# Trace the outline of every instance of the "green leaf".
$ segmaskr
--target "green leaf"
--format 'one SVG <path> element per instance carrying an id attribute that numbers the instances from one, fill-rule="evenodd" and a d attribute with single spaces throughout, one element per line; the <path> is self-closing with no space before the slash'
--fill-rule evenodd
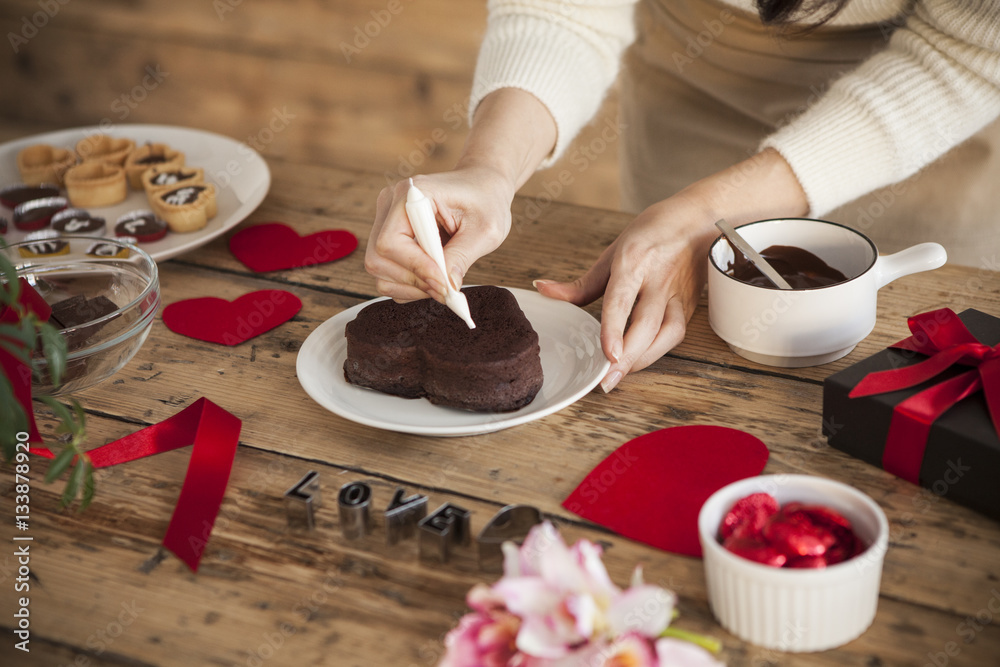
<path id="1" fill-rule="evenodd" d="M 20 295 L 20 284 L 18 280 L 17 271 L 13 264 L 9 261 L 5 255 L 0 254 L 0 275 L 2 275 L 3 287 L 3 295 L 2 302 L 6 304 L 12 304 L 16 303 Z"/>
<path id="2" fill-rule="evenodd" d="M 29 422 L 23 408 L 14 395 L 13 387 L 9 379 L 0 373 L 0 424 L 2 428 L 0 435 L 2 439 L 2 452 L 4 459 L 8 461 L 12 460 L 16 452 L 16 433 L 21 432 L 28 432 Z"/>
<path id="3" fill-rule="evenodd" d="M 95 480 L 92 468 L 92 464 L 88 463 L 88 471 L 84 481 L 84 489 L 79 511 L 85 510 L 90 504 L 93 499 L 95 490 Z"/>
<path id="4" fill-rule="evenodd" d="M 60 423 L 57 433 L 75 433 L 73 417 L 69 408 L 50 396 L 43 396 L 39 399 L 50 407 Z"/>
<path id="5" fill-rule="evenodd" d="M 86 478 L 90 467 L 90 463 L 81 457 L 72 472 L 63 493 L 61 503 L 64 507 L 69 505 L 73 502 L 77 495 L 79 488 Z"/>
<path id="6" fill-rule="evenodd" d="M 49 370 L 53 386 L 59 386 L 66 367 L 67 355 L 66 341 L 52 325 L 44 323 L 39 325 L 39 333 L 41 338 L 43 354 L 49 365 Z"/>
<path id="7" fill-rule="evenodd" d="M 51 462 L 45 477 L 46 483 L 51 483 L 57 479 L 70 465 L 76 455 L 76 451 L 72 447 L 66 446 Z"/>

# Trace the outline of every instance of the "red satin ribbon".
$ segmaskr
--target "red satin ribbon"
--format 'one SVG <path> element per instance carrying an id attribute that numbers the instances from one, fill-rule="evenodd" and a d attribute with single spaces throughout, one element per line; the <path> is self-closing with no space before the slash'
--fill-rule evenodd
<path id="1" fill-rule="evenodd" d="M 848 395 L 853 398 L 911 388 L 929 380 L 955 364 L 974 366 L 971 370 L 936 384 L 899 403 L 894 409 L 883 455 L 883 469 L 917 485 L 930 429 L 933 422 L 956 403 L 982 389 L 984 393 L 994 427 L 1000 437 L 1000 345 L 992 347 L 979 343 L 952 310 L 946 308 L 920 314 L 908 319 L 908 325 L 913 335 L 892 346 L 929 355 L 927 359 L 915 365 L 868 374 Z"/>
<path id="2" fill-rule="evenodd" d="M 162 544 L 196 572 L 222 502 L 238 443 L 241 420 L 204 397 L 177 414 L 161 422 L 90 451 L 88 455 L 96 468 L 108 467 L 183 447 L 193 443 L 192 453 L 179 497 Z M 48 449 L 33 448 L 32 452 L 48 459 L 55 455 Z"/>
<path id="3" fill-rule="evenodd" d="M 22 407 L 28 421 L 29 443 L 41 443 L 42 439 L 38 431 L 34 416 L 32 401 L 31 368 L 5 349 L 0 348 L 0 365 L 4 374 L 12 384 L 15 398 Z M 24 278 L 19 278 L 20 288 L 18 303 L 28 311 L 33 313 L 43 322 L 48 321 L 52 309 Z M 20 320 L 19 314 L 14 308 L 4 307 L 0 309 L 0 322 L 17 324 Z M 18 341 L 10 341 L 21 347 Z"/>

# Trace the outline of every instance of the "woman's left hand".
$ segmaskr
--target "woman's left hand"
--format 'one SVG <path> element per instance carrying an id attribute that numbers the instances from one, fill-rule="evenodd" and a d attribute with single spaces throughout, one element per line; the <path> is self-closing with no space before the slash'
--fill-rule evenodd
<path id="1" fill-rule="evenodd" d="M 809 203 L 789 166 L 776 151 L 768 150 L 698 182 L 670 198 L 653 204 L 637 216 L 584 275 L 568 284 L 545 280 L 534 281 L 541 294 L 584 306 L 603 295 L 601 335 L 602 349 L 612 365 L 600 386 L 609 393 L 627 373 L 647 367 L 683 340 L 688 322 L 697 305 L 706 280 L 708 247 L 719 234 L 714 222 L 723 217 L 735 224 L 768 217 L 805 215 Z"/>

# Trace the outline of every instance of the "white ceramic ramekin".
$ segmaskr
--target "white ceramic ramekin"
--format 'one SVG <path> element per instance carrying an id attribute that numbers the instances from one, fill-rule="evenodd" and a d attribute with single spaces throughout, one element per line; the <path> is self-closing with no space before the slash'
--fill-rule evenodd
<path id="1" fill-rule="evenodd" d="M 783 290 L 744 283 L 725 272 L 733 258 L 733 250 L 721 235 L 711 246 L 708 259 L 709 322 L 712 328 L 737 354 L 756 362 L 779 367 L 799 367 L 823 364 L 847 355 L 875 326 L 877 293 L 880 288 L 899 277 L 940 267 L 946 262 L 947 252 L 937 243 L 922 243 L 891 255 L 880 256 L 874 243 L 864 234 L 840 224 L 815 219 L 774 219 L 741 225 L 736 229 L 758 253 L 772 245 L 795 246 L 809 251 L 849 278 L 835 285 L 803 289 Z"/>
<path id="2" fill-rule="evenodd" d="M 710 604 L 715 616 L 725 628 L 741 639 L 766 648 L 789 652 L 821 651 L 839 646 L 856 638 L 870 626 L 876 614 L 882 566 L 888 543 L 888 523 L 882 510 L 871 498 L 850 486 L 833 480 L 805 475 L 764 475 L 737 481 L 719 490 L 707 500 L 700 511 L 698 523 Z M 737 500 L 756 492 L 767 492 L 776 498 L 781 506 L 793 501 L 824 505 L 839 512 L 850 520 L 858 537 L 868 546 L 866 551 L 852 559 L 823 569 L 799 569 L 771 567 L 745 559 L 726 550 L 717 539 L 719 523 Z"/>

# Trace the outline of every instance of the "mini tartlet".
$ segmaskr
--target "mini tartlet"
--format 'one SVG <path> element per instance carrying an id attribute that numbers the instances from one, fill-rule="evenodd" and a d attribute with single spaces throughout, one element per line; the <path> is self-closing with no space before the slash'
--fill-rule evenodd
<path id="1" fill-rule="evenodd" d="M 112 137 L 104 134 L 96 134 L 85 137 L 76 143 L 76 151 L 83 162 L 106 162 L 118 165 L 124 165 L 126 159 L 135 149 L 135 143 L 132 139 Z"/>
<path id="2" fill-rule="evenodd" d="M 124 164 L 128 181 L 131 188 L 137 190 L 143 189 L 144 184 L 143 179 L 144 174 L 152 168 L 157 167 L 165 169 L 177 169 L 184 165 L 185 158 L 184 154 L 163 143 L 147 143 L 136 148 L 127 156 Z"/>
<path id="3" fill-rule="evenodd" d="M 182 186 L 204 184 L 204 170 L 196 167 L 174 167 L 155 165 L 142 173 L 142 186 L 151 201 L 158 193 L 168 190 L 172 190 Z"/>
<path id="4" fill-rule="evenodd" d="M 195 231 L 205 227 L 208 221 L 216 215 L 217 207 L 214 184 L 185 185 L 162 191 L 151 197 L 150 202 L 154 212 L 167 223 L 172 231 L 180 233 Z"/>
<path id="5" fill-rule="evenodd" d="M 65 172 L 77 162 L 76 155 L 70 150 L 45 144 L 36 144 L 27 147 L 18 152 L 16 160 L 22 181 L 28 185 L 39 185 L 51 183 L 61 185 Z"/>
<path id="6" fill-rule="evenodd" d="M 127 197 L 128 191 L 124 168 L 113 163 L 93 161 L 77 165 L 68 170 L 65 175 L 65 185 L 70 202 L 75 206 L 84 208 L 106 206 L 121 202 Z"/>

